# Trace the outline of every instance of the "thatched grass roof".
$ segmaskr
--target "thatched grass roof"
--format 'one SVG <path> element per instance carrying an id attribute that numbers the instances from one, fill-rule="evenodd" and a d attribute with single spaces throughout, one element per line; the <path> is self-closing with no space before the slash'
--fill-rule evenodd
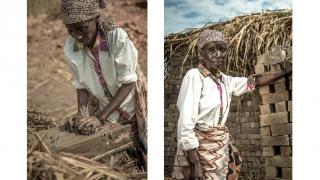
<path id="1" fill-rule="evenodd" d="M 165 51 L 165 70 L 170 66 L 170 58 L 182 47 L 188 47 L 188 50 L 185 55 L 181 65 L 193 62 L 188 62 L 188 57 L 197 58 L 197 37 L 199 33 L 206 29 L 213 29 L 222 31 L 229 41 L 228 48 L 228 60 L 225 66 L 225 72 L 229 74 L 236 75 L 246 76 L 249 74 L 254 72 L 254 67 L 257 61 L 257 56 L 269 51 L 275 46 L 291 46 L 292 42 L 292 10 L 278 10 L 274 11 L 266 11 L 258 13 L 242 15 L 221 23 L 207 25 L 201 28 L 184 31 L 180 33 L 171 34 L 165 37 L 165 41 L 164 45 Z"/>

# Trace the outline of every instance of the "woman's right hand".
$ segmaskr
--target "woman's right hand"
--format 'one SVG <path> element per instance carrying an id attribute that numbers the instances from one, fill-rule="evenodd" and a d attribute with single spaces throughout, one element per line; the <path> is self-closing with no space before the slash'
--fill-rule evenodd
<path id="1" fill-rule="evenodd" d="M 83 117 L 80 113 L 75 113 L 69 117 L 65 123 L 65 129 L 70 132 L 73 133 L 75 133 L 87 135 L 93 134 L 100 130 L 102 126 L 101 122 L 98 120 L 96 116 L 87 116 Z"/>
<path id="2" fill-rule="evenodd" d="M 187 158 L 189 162 L 191 168 L 190 171 L 190 179 L 195 180 L 202 180 L 203 178 L 203 172 L 199 157 L 197 152 L 196 149 L 192 149 L 185 152 L 187 152 Z"/>

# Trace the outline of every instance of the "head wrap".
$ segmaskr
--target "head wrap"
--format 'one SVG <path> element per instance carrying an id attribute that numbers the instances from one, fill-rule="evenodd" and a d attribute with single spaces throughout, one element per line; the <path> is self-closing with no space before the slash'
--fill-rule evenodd
<path id="1" fill-rule="evenodd" d="M 61 0 L 61 9 L 63 20 L 65 24 L 72 24 L 87 20 L 92 19 L 99 16 L 100 14 L 100 6 L 101 8 L 105 7 L 105 0 Z"/>
<path id="2" fill-rule="evenodd" d="M 198 49 L 199 52 L 205 45 L 211 42 L 218 41 L 220 41 L 226 44 L 227 46 L 227 41 L 223 34 L 221 32 L 214 30 L 207 29 L 205 30 L 199 34 L 197 43 Z"/>

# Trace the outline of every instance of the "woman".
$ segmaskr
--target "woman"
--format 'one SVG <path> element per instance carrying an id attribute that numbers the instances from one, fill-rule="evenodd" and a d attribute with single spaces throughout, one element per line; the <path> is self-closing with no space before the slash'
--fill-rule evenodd
<path id="1" fill-rule="evenodd" d="M 145 151 L 147 146 L 146 113 L 146 81 L 138 65 L 138 52 L 125 31 L 113 24 L 111 20 L 102 18 L 100 14 L 100 8 L 105 7 L 105 1 L 101 0 L 61 0 L 61 9 L 64 23 L 70 35 L 67 39 L 64 48 L 65 58 L 74 77 L 73 86 L 77 89 L 78 109 L 78 113 L 71 118 L 66 124 L 70 131 L 82 134 L 91 134 L 97 132 L 105 121 L 113 123 L 132 123 L 134 136 L 139 138 L 144 145 Z"/>
<path id="2" fill-rule="evenodd" d="M 177 136 L 178 142 L 177 153 L 175 161 L 173 179 L 216 179 L 220 180 L 227 179 L 237 179 L 240 171 L 241 159 L 228 132 L 228 128 L 224 126 L 229 112 L 232 95 L 238 96 L 252 91 L 257 87 L 265 85 L 282 77 L 291 72 L 291 68 L 284 71 L 276 73 L 271 76 L 259 77 L 260 78 L 251 77 L 247 78 L 243 77 L 233 77 L 223 74 L 220 70 L 226 60 L 227 50 L 227 42 L 222 33 L 214 30 L 205 30 L 199 34 L 198 41 L 198 45 L 199 53 L 203 60 L 203 64 L 200 64 L 198 68 L 194 68 L 188 71 L 183 80 L 178 98 L 177 105 L 180 112 L 178 123 Z"/>

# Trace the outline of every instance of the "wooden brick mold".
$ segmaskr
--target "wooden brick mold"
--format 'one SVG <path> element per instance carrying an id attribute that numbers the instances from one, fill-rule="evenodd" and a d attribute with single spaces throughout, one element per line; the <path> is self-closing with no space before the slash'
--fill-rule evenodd
<path id="1" fill-rule="evenodd" d="M 292 179 L 292 95 L 292 77 L 284 77 L 271 84 L 261 87 L 258 89 L 261 96 L 261 103 L 259 107 L 261 115 L 260 116 L 262 156 L 265 160 L 264 164 L 265 168 L 266 180 Z M 280 47 L 276 47 L 270 52 L 258 57 L 258 63 L 255 68 L 257 74 L 270 74 L 284 70 L 285 66 L 284 60 L 292 60 L 291 52 L 291 48 L 285 50 Z"/>

